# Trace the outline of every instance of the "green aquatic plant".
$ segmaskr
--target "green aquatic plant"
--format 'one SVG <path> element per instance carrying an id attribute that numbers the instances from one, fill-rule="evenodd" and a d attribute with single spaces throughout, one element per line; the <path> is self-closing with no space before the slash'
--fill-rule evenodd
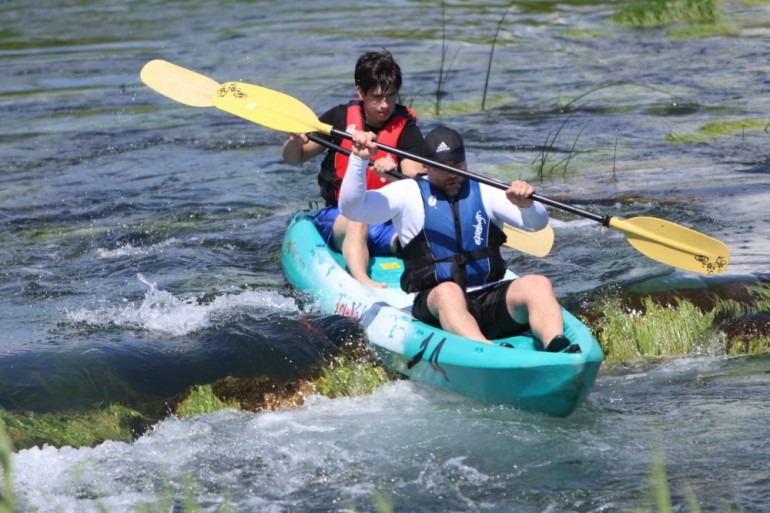
<path id="1" fill-rule="evenodd" d="M 748 119 L 708 123 L 699 128 L 696 133 L 686 134 L 679 134 L 671 133 L 665 139 L 670 142 L 681 143 L 695 143 L 706 142 L 712 139 L 729 135 L 739 132 L 743 134 L 747 132 L 760 132 L 768 125 L 767 120 Z"/>
<path id="2" fill-rule="evenodd" d="M 613 19 L 620 24 L 641 28 L 658 27 L 682 22 L 697 23 L 712 23 L 722 17 L 717 0 L 644 0 L 629 3 L 625 5 L 614 15 Z"/>
<path id="3" fill-rule="evenodd" d="M 688 39 L 697 39 L 720 36 L 722 37 L 733 36 L 735 32 L 734 28 L 728 24 L 720 23 L 700 23 L 695 25 L 689 24 L 674 28 L 668 32 L 668 37 L 671 39 L 683 40 Z"/>
<path id="4" fill-rule="evenodd" d="M 367 359 L 353 359 L 345 355 L 341 355 L 332 359 L 330 365 L 324 369 L 320 378 L 313 384 L 317 393 L 332 398 L 347 396 L 351 397 L 371 394 L 374 389 L 389 381 L 389 377 L 383 367 Z"/>
<path id="5" fill-rule="evenodd" d="M 561 132 L 574 115 L 579 109 L 575 109 L 569 113 L 567 117 L 559 126 L 556 130 L 550 131 L 547 135 L 541 151 L 535 158 L 532 164 L 535 169 L 536 176 L 538 181 L 544 181 L 546 175 L 552 175 L 561 165 L 562 169 L 562 176 L 566 177 L 569 163 L 576 150 L 577 142 L 585 127 L 581 130 L 573 141 L 569 152 L 567 152 L 567 157 L 551 164 L 551 151 L 555 146 L 556 141 Z"/>
<path id="6" fill-rule="evenodd" d="M 638 88 L 658 94 L 662 94 L 669 98 L 667 105 L 675 104 L 692 105 L 689 101 L 684 100 L 665 90 L 654 86 L 629 82 L 617 82 L 600 85 L 569 99 L 563 99 L 559 108 L 559 113 L 568 115 L 558 127 L 547 134 L 541 151 L 535 157 L 532 164 L 538 180 L 543 181 L 547 176 L 551 176 L 560 169 L 562 177 L 567 177 L 570 161 L 578 154 L 577 143 L 586 127 L 582 127 L 572 142 L 566 157 L 555 161 L 553 156 L 557 147 L 557 141 L 563 131 L 574 116 L 588 105 L 587 97 L 606 90 L 632 87 Z M 612 112 L 624 112 L 637 107 L 631 105 L 602 106 L 603 111 Z M 617 139 L 612 152 L 617 156 Z M 615 163 L 613 159 L 613 177 L 615 174 Z"/>
<path id="7" fill-rule="evenodd" d="M 481 110 L 484 112 L 485 108 L 488 88 L 494 52 L 503 23 L 507 15 L 517 2 L 512 1 L 499 21 L 490 47 L 489 57 L 486 72 L 482 97 Z"/>
<path id="8" fill-rule="evenodd" d="M 727 352 L 732 356 L 747 354 L 752 355 L 758 355 L 766 353 L 770 350 L 770 336 L 758 337 L 747 335 L 737 335 L 737 336 L 730 338 L 727 344 Z"/>
<path id="9" fill-rule="evenodd" d="M 572 27 L 564 29 L 561 33 L 562 38 L 576 40 L 580 41 L 609 37 L 610 33 L 609 32 L 595 29 L 581 29 Z"/>
<path id="10" fill-rule="evenodd" d="M 650 502 L 654 503 L 654 508 L 650 509 L 638 509 L 637 512 L 673 513 L 675 509 L 671 496 L 665 464 L 665 457 L 662 449 L 656 449 L 653 454 L 652 463 L 649 479 L 650 486 L 649 490 Z M 689 513 L 700 513 L 701 511 L 697 497 L 691 486 L 686 486 L 684 493 L 684 499 Z"/>
<path id="11" fill-rule="evenodd" d="M 750 298 L 750 301 L 737 301 L 733 299 L 727 299 L 717 298 L 715 306 L 719 314 L 735 317 L 752 314 L 766 313 L 770 313 L 770 284 L 766 283 L 755 285 L 745 286 Z"/>
<path id="12" fill-rule="evenodd" d="M 438 81 L 435 97 L 435 108 L 434 108 L 436 117 L 441 116 L 441 103 L 443 98 L 446 94 L 445 90 L 444 90 L 447 78 L 451 69 L 452 63 L 457 56 L 459 51 L 455 53 L 455 56 L 450 63 L 446 66 L 446 61 L 448 50 L 446 34 L 446 3 L 442 1 L 442 47 Z"/>
<path id="13" fill-rule="evenodd" d="M 111 405 L 103 409 L 78 412 L 36 413 L 32 412 L 8 412 L 0 407 L 0 422 L 5 424 L 7 433 L 16 448 L 26 448 L 48 444 L 55 447 L 69 446 L 76 447 L 92 447 L 107 440 L 130 442 L 135 439 L 137 432 L 143 431 L 150 421 L 136 411 L 119 405 Z"/>
<path id="14" fill-rule="evenodd" d="M 597 311 L 602 312 L 594 321 L 587 321 L 592 327 L 605 352 L 607 363 L 636 360 L 647 357 L 709 354 L 713 353 L 734 355 L 745 354 L 765 354 L 770 347 L 767 316 L 770 312 L 770 285 L 764 284 L 746 286 L 750 298 L 742 300 L 715 298 L 713 307 L 705 311 L 686 299 L 675 298 L 673 303 L 658 304 L 649 296 L 641 300 L 641 306 L 635 309 L 628 306 L 617 296 L 608 296 L 599 300 Z M 731 330 L 729 324 L 734 324 Z"/>
<path id="15" fill-rule="evenodd" d="M 241 409 L 240 403 L 236 400 L 232 400 L 224 401 L 216 396 L 213 391 L 211 384 L 192 387 L 188 395 L 179 405 L 176 409 L 176 414 L 181 417 L 212 412 L 227 408 L 232 408 Z"/>
<path id="16" fill-rule="evenodd" d="M 764 315 L 770 314 L 770 284 L 762 283 L 758 285 L 751 285 L 746 287 L 749 297 L 748 301 L 737 301 L 733 299 L 727 299 L 717 298 L 714 308 L 718 316 L 731 319 L 742 318 L 746 319 L 759 318 Z M 757 325 L 759 321 L 755 323 L 745 323 L 750 325 L 742 332 L 728 337 L 727 346 L 727 353 L 732 355 L 745 354 L 765 354 L 770 348 L 770 337 L 767 333 L 767 329 L 762 332 Z"/>
<path id="17" fill-rule="evenodd" d="M 600 308 L 605 314 L 593 326 L 605 354 L 605 358 L 608 363 L 634 360 L 646 357 L 688 355 L 696 355 L 710 351 L 715 344 L 721 344 L 723 336 L 715 327 L 716 311 L 704 313 L 689 301 L 677 297 L 674 305 L 657 305 L 650 296 L 644 299 L 642 310 L 629 309 L 622 304 L 620 298 L 610 297 L 602 300 Z"/>
<path id="18" fill-rule="evenodd" d="M 0 490 L 0 513 L 11 513 L 15 512 L 13 487 L 12 486 L 11 459 L 14 449 L 10 439 L 6 431 L 4 422 L 0 419 L 0 469 L 2 469 L 3 479 L 3 486 Z"/>
<path id="19" fill-rule="evenodd" d="M 655 500 L 656 510 L 659 512 L 665 512 L 667 513 L 672 511 L 672 506 L 670 493 L 665 466 L 664 456 L 662 450 L 655 453 L 653 459 L 653 465 L 650 477 L 651 486 Z"/>

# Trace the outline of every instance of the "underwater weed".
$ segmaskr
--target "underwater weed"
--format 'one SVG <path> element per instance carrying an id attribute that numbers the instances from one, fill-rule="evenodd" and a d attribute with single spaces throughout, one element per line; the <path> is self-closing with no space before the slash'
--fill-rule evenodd
<path id="1" fill-rule="evenodd" d="M 389 377 L 383 367 L 372 362 L 366 361 L 366 358 L 354 359 L 342 354 L 334 358 L 328 368 L 324 369 L 321 377 L 313 385 L 318 394 L 331 398 L 347 396 L 352 397 L 371 394 L 374 389 L 388 381 Z"/>
<path id="2" fill-rule="evenodd" d="M 224 402 L 215 395 L 211 384 L 206 385 L 196 386 L 191 388 L 189 394 L 185 400 L 181 402 L 176 410 L 176 414 L 181 417 L 198 414 L 209 413 L 226 408 L 232 408 L 241 409 L 239 401 L 235 400 Z"/>
<path id="3" fill-rule="evenodd" d="M 658 27 L 682 22 L 699 23 L 712 23 L 722 17 L 719 9 L 717 0 L 645 0 L 643 1 L 635 1 L 624 6 L 614 15 L 614 20 L 621 24 L 641 28 Z"/>

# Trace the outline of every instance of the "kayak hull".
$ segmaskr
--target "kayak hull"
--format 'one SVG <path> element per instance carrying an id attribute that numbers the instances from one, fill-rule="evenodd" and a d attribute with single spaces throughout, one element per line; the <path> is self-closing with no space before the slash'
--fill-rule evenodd
<path id="1" fill-rule="evenodd" d="M 374 289 L 361 284 L 347 273 L 341 256 L 327 247 L 312 223 L 312 212 L 301 212 L 291 222 L 283 241 L 281 261 L 286 278 L 295 289 L 311 294 L 314 302 L 323 313 L 341 315 L 355 320 L 363 326 L 369 342 L 387 367 L 414 380 L 439 388 L 449 390 L 483 403 L 508 405 L 524 410 L 562 417 L 570 415 L 585 399 L 592 389 L 603 358 L 600 346 L 587 327 L 567 311 L 563 309 L 565 335 L 582 349 L 580 353 L 549 353 L 542 350 L 542 343 L 529 333 L 496 341 L 494 345 L 473 341 L 425 324 L 413 318 L 410 313 L 413 296 L 402 291 L 398 284 L 404 266 L 396 257 L 372 258 L 370 273 L 374 280 L 389 283 L 387 289 Z M 499 346 L 503 341 L 511 344 L 513 348 Z"/>

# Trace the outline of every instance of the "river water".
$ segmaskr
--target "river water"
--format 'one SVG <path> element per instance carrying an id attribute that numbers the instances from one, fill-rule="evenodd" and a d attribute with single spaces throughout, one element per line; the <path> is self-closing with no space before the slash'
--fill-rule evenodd
<path id="1" fill-rule="evenodd" d="M 721 1 L 723 30 L 709 37 L 678 39 L 669 27 L 641 30 L 612 23 L 617 2 L 587 1 L 504 3 L 366 2 L 344 7 L 333 1 L 179 2 L 50 0 L 0 3 L 0 120 L 0 273 L 0 406 L 34 412 L 71 411 L 148 395 L 166 397 L 228 375 L 291 377 L 348 335 L 335 319 L 322 317 L 287 287 L 279 264 L 280 240 L 291 216 L 317 198 L 316 160 L 292 169 L 281 162 L 279 146 L 285 136 L 218 111 L 180 106 L 147 88 L 137 78 L 143 63 L 159 57 L 223 80 L 240 80 L 284 91 L 319 112 L 350 97 L 353 63 L 362 51 L 387 47 L 404 70 L 403 100 L 418 111 L 424 131 L 441 122 L 459 128 L 466 136 L 471 170 L 496 178 L 520 177 L 535 182 L 540 193 L 604 215 L 662 217 L 726 241 L 732 258 L 726 274 L 710 279 L 670 268 L 638 254 L 622 237 L 590 221 L 551 210 L 557 243 L 545 259 L 509 256 L 516 271 L 547 273 L 568 306 L 611 285 L 622 290 L 697 288 L 768 277 L 770 245 L 767 95 L 770 90 L 770 7 L 761 2 Z M 106 442 L 92 448 L 42 447 L 20 450 L 13 456 L 13 480 L 19 511 L 136 511 L 143 503 L 159 511 L 181 511 L 188 497 L 205 511 L 419 511 L 612 512 L 654 507 L 649 477 L 662 457 L 676 512 L 695 499 L 703 511 L 766 512 L 770 497 L 767 388 L 770 365 L 768 357 L 727 358 L 719 355 L 604 368 L 587 403 L 566 420 L 480 405 L 412 382 L 392 381 L 363 397 L 333 399 L 313 395 L 300 409 L 254 413 L 230 410 L 189 418 L 164 420 L 132 443 Z M 742 128 L 710 138 L 698 130 L 708 124 L 732 122 Z M 481 111 L 491 40 L 505 13 L 493 56 L 485 107 Z M 442 51 L 444 91 L 436 112 Z"/>

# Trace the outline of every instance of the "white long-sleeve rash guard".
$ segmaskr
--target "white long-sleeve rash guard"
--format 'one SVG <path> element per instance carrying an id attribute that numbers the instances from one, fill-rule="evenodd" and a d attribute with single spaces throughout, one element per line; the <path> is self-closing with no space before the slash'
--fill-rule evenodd
<path id="1" fill-rule="evenodd" d="M 369 224 L 383 223 L 392 218 L 403 248 L 424 228 L 424 209 L 418 185 L 415 180 L 406 179 L 393 182 L 379 189 L 366 191 L 366 170 L 369 163 L 354 154 L 350 156 L 348 167 L 341 186 L 338 205 L 341 213 L 349 219 Z M 484 184 L 480 184 L 482 200 L 490 220 L 502 229 L 504 223 L 529 231 L 536 231 L 543 228 L 548 224 L 549 218 L 545 207 L 540 203 L 535 201 L 529 208 L 519 208 L 509 201 L 503 190 Z"/>

